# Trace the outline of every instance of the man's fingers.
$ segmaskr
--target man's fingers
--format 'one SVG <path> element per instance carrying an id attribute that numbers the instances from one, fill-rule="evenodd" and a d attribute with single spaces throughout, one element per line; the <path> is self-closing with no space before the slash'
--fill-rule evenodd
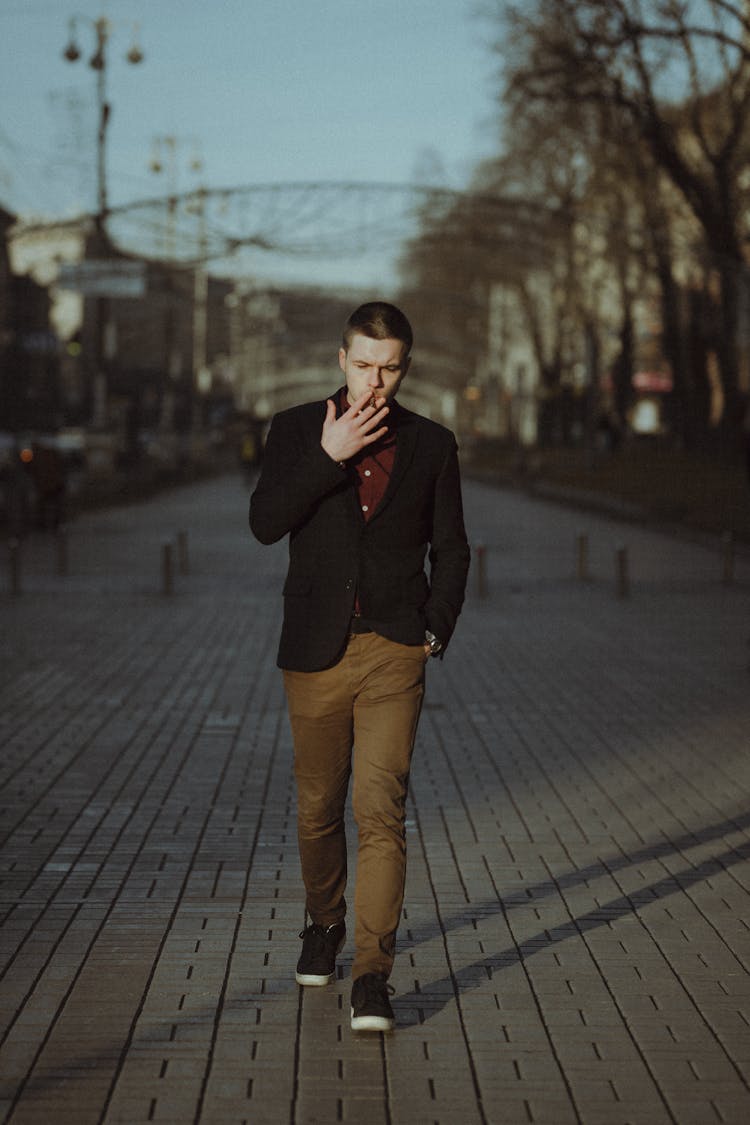
<path id="1" fill-rule="evenodd" d="M 379 409 L 366 407 L 364 412 L 360 412 L 360 424 L 363 428 L 378 424 L 385 420 L 389 408 L 385 406 Z M 374 410 L 374 413 L 366 413 L 370 410 Z"/>
<path id="2" fill-rule="evenodd" d="M 363 445 L 370 444 L 386 434 L 389 431 L 385 425 L 379 429 L 363 438 Z"/>
<path id="3" fill-rule="evenodd" d="M 350 422 L 366 432 L 371 426 L 380 424 L 386 417 L 389 411 L 389 407 L 384 404 L 381 408 L 371 407 L 368 402 L 361 409 L 357 409 L 357 403 L 355 403 L 347 412 L 338 419 L 339 422 Z"/>
<path id="4" fill-rule="evenodd" d="M 368 391 L 366 392 L 349 405 L 347 410 L 341 416 L 342 419 L 348 417 L 353 419 L 357 417 L 365 407 L 366 403 L 370 400 L 371 396 Z"/>
<path id="5" fill-rule="evenodd" d="M 368 409 L 376 410 L 382 409 L 386 401 L 383 396 L 371 391 L 366 391 L 354 401 L 349 408 L 348 413 L 355 417 L 360 415 Z"/>
<path id="6" fill-rule="evenodd" d="M 364 410 L 366 406 L 370 404 L 372 399 L 372 392 L 368 391 L 364 391 L 354 402 L 353 407 L 355 413 L 359 413 Z"/>
<path id="7" fill-rule="evenodd" d="M 389 411 L 384 398 L 378 400 L 384 404 L 379 408 L 370 406 L 371 393 L 367 392 L 355 401 L 341 417 L 336 418 L 336 406 L 333 400 L 326 400 L 326 414 L 323 425 L 321 443 L 326 453 L 335 461 L 345 461 L 365 447 L 377 441 L 388 433 L 387 425 L 382 425 Z"/>

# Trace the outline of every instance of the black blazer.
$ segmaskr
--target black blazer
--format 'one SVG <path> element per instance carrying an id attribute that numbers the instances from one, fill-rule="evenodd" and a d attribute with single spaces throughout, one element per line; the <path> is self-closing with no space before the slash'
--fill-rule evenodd
<path id="1" fill-rule="evenodd" d="M 284 617 L 277 662 L 282 669 L 316 671 L 336 663 L 345 646 L 357 595 L 362 616 L 379 633 L 402 644 L 422 644 L 426 627 L 447 646 L 463 602 L 470 554 L 464 527 L 456 442 L 451 431 L 392 402 L 389 422 L 396 427 L 396 456 L 386 494 L 367 523 L 359 507 L 355 473 L 333 461 L 319 445 L 327 404 L 323 401 L 298 406 L 276 415 L 269 430 L 260 477 L 250 501 L 249 524 L 258 541 L 269 545 L 289 533 L 289 566 L 284 587 Z M 429 580 L 425 572 L 425 558 L 430 564 Z"/>

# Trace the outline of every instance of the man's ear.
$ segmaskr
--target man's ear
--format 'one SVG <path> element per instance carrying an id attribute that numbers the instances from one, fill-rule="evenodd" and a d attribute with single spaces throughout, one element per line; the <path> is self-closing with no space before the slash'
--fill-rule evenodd
<path id="1" fill-rule="evenodd" d="M 347 353 L 345 349 L 341 347 L 338 354 L 340 368 L 345 374 L 346 370 L 346 359 Z"/>

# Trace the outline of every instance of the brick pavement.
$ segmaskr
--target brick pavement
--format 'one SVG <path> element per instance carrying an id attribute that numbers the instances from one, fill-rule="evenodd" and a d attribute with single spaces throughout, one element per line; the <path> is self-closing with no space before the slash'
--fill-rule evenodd
<path id="1" fill-rule="evenodd" d="M 471 540 L 487 545 L 487 597 L 472 583 L 467 607 L 445 662 L 433 661 L 415 758 L 408 826 L 411 861 L 394 983 L 398 1031 L 394 1036 L 352 1036 L 348 1024 L 350 948 L 342 956 L 338 982 L 328 989 L 300 991 L 292 980 L 303 919 L 296 848 L 290 740 L 274 653 L 285 547 L 260 548 L 245 530 L 246 491 L 229 477 L 174 491 L 144 504 L 84 515 L 71 527 L 68 576 L 57 575 L 54 544 L 38 535 L 23 547 L 23 594 L 0 593 L 2 700 L 2 937 L 0 1121 L 20 1125 L 157 1122 L 247 1125 L 355 1122 L 389 1125 L 568 1125 L 743 1124 L 750 1119 L 750 671 L 750 564 L 740 558 L 734 585 L 722 584 L 718 551 L 484 486 L 466 485 Z M 183 528 L 189 532 L 190 573 L 177 576 L 172 596 L 161 594 L 160 545 Z M 631 597 L 617 597 L 613 558 L 622 543 L 630 548 Z M 589 535 L 590 580 L 575 578 L 575 537 Z"/>

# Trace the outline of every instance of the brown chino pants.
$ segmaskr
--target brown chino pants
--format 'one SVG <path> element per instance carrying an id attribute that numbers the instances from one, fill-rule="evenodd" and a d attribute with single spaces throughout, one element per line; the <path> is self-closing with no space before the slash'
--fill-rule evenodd
<path id="1" fill-rule="evenodd" d="M 355 894 L 355 957 L 352 972 L 353 979 L 367 972 L 391 973 L 397 930 L 402 908 L 406 867 L 405 806 L 411 757 L 424 691 L 425 655 L 423 645 L 401 645 L 373 633 L 351 635 L 342 659 L 331 668 L 312 673 L 284 671 L 284 679 L 293 737 L 298 801 L 298 837 L 307 911 L 312 921 L 325 927 L 342 920 L 346 912 L 347 855 L 344 816 L 349 779 L 353 774 L 353 810 L 358 832 L 357 871 Z"/>

